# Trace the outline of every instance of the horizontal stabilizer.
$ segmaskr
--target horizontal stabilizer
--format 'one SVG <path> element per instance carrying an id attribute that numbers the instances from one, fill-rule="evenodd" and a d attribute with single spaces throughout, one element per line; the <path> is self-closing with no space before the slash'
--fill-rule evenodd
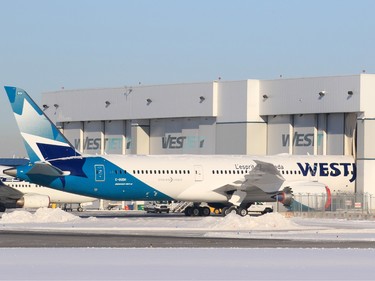
<path id="1" fill-rule="evenodd" d="M 50 164 L 45 162 L 37 162 L 39 163 L 34 163 L 33 167 L 26 173 L 29 175 L 42 175 L 54 177 L 58 177 L 65 176 L 70 174 L 69 172 L 65 172 Z"/>

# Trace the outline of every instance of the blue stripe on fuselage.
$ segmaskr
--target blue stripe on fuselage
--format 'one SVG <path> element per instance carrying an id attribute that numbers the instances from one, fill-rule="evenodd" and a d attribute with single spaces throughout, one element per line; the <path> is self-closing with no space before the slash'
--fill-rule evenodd
<path id="1" fill-rule="evenodd" d="M 70 172 L 70 175 L 58 178 L 54 178 L 38 175 L 28 175 L 29 179 L 36 183 L 46 185 L 56 189 L 88 196 L 111 200 L 172 200 L 174 199 L 148 185 L 129 173 L 125 173 L 123 169 L 107 160 L 102 157 L 80 157 L 78 158 L 63 159 L 50 161 L 51 164 L 65 172 Z M 104 165 L 105 173 L 104 181 L 95 181 L 95 166 Z"/>

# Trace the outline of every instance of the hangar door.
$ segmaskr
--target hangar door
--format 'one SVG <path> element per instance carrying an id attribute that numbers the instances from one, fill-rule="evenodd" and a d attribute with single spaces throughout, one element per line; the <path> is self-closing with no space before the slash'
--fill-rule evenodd
<path id="1" fill-rule="evenodd" d="M 285 153 L 289 153 L 290 138 L 291 122 L 291 115 L 276 115 L 274 116 L 268 116 L 268 127 L 267 154 L 271 155 L 276 154 Z"/>
<path id="2" fill-rule="evenodd" d="M 344 153 L 344 136 L 345 132 L 344 123 L 344 114 L 342 113 L 337 113 L 333 114 L 327 114 L 327 155 L 343 155 Z"/>
<path id="3" fill-rule="evenodd" d="M 310 154 L 314 154 L 314 147 L 315 143 L 314 136 L 314 132 L 316 125 L 316 115 L 312 114 L 302 114 L 298 115 L 293 115 L 293 123 L 294 123 L 292 136 L 290 136 L 288 140 L 292 142 L 293 150 L 293 154 L 302 155 Z"/>
<path id="4" fill-rule="evenodd" d="M 124 154 L 125 152 L 125 126 L 124 121 L 119 120 L 113 121 L 109 120 L 111 121 L 105 121 L 105 128 L 104 145 L 104 149 L 105 153 L 110 154 Z"/>
<path id="5" fill-rule="evenodd" d="M 83 136 L 83 152 L 86 154 L 101 154 L 102 152 L 102 137 L 104 126 L 104 122 L 100 121 L 85 121 L 84 124 L 83 131 L 84 129 Z"/>
<path id="6" fill-rule="evenodd" d="M 83 151 L 83 144 L 81 141 L 81 134 L 83 131 L 83 123 L 81 122 L 64 122 L 63 127 L 64 135 L 68 140 L 75 148 L 77 150 L 82 153 Z"/>
<path id="7" fill-rule="evenodd" d="M 205 117 L 198 117 L 196 118 L 186 118 L 164 119 L 152 119 L 150 123 L 150 154 L 215 154 L 215 137 L 216 133 L 215 128 L 215 118 Z"/>

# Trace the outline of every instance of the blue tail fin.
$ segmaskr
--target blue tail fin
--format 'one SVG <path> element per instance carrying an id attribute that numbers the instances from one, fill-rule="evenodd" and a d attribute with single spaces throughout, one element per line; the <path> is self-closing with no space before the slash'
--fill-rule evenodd
<path id="1" fill-rule="evenodd" d="M 42 161 L 49 161 L 49 160 L 75 156 L 81 156 L 63 135 L 36 104 L 25 91 L 19 88 L 6 86 L 5 89 L 12 107 L 19 129 L 23 138 L 26 149 L 31 162 Z"/>

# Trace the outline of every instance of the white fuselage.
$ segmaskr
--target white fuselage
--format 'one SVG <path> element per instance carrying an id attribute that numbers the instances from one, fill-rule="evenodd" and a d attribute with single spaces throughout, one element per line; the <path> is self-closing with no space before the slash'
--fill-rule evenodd
<path id="1" fill-rule="evenodd" d="M 294 155 L 262 156 L 257 157 L 251 156 L 238 156 L 222 155 L 200 156 L 196 155 L 166 156 L 157 155 L 151 156 L 123 156 L 109 155 L 103 157 L 123 170 L 106 171 L 107 176 L 106 183 L 119 187 L 124 186 L 124 191 L 133 184 L 126 174 L 130 174 L 137 179 L 174 199 L 192 201 L 200 197 L 200 201 L 226 201 L 227 197 L 221 192 L 211 192 L 217 189 L 244 179 L 247 174 L 254 169 L 258 161 L 270 163 L 274 165 L 283 179 L 285 184 L 303 182 L 319 182 L 325 184 L 333 192 L 355 192 L 356 169 L 353 157 L 347 156 L 298 156 Z M 262 191 L 267 192 L 275 192 L 275 186 L 272 178 L 268 181 L 267 175 L 262 175 Z"/>

